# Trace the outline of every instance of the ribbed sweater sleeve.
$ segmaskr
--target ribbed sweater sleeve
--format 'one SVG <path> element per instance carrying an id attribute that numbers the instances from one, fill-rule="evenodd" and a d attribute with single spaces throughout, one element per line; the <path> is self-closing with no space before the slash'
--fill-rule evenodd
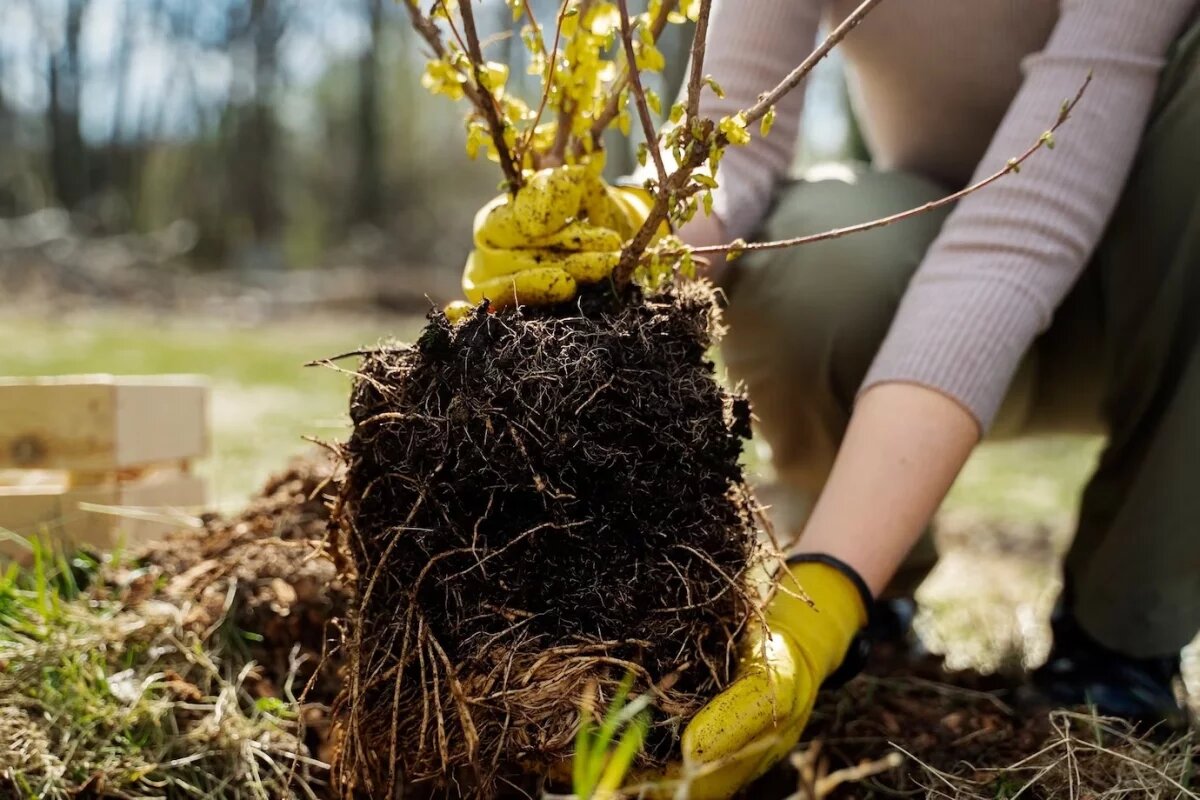
<path id="1" fill-rule="evenodd" d="M 976 172 L 977 179 L 997 171 L 1010 158 L 1024 151 L 1053 121 L 1063 101 L 1074 95 L 1090 69 L 1094 77 L 1089 89 L 1057 137 L 1057 148 L 1036 153 L 1019 172 L 960 202 L 909 285 L 887 337 L 863 385 L 863 389 L 887 382 L 910 382 L 933 388 L 957 400 L 974 414 L 983 431 L 990 425 L 1022 356 L 1039 333 L 1048 327 L 1054 312 L 1087 263 L 1116 204 L 1132 165 L 1150 109 L 1166 51 L 1195 7 L 1194 0 L 1063 0 L 1060 18 L 1044 50 L 1025 59 L 1023 83 Z"/>

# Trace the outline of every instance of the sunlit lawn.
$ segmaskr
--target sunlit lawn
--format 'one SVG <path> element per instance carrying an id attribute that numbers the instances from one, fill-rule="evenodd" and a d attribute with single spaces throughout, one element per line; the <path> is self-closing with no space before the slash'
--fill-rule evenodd
<path id="1" fill-rule="evenodd" d="M 269 473 L 282 467 L 288 455 L 310 448 L 301 436 L 335 439 L 345 432 L 348 378 L 329 369 L 303 367 L 305 362 L 350 350 L 385 337 L 411 338 L 423 320 L 419 318 L 364 319 L 346 316 L 273 322 L 253 327 L 237 327 L 225 322 L 196 320 L 170 321 L 112 313 L 53 320 L 41 318 L 0 319 L 0 375 L 26 375 L 110 372 L 120 374 L 191 373 L 207 376 L 212 382 L 213 453 L 201 469 L 210 479 L 213 498 L 225 509 L 238 505 Z M 971 462 L 947 504 L 950 509 L 968 509 L 1024 520 L 1051 518 L 1061 521 L 1073 511 L 1076 494 L 1094 460 L 1097 444 L 1094 440 L 1051 438 L 989 445 Z"/>
<path id="2" fill-rule="evenodd" d="M 348 317 L 276 322 L 254 327 L 235 327 L 224 321 L 163 321 L 132 315 L 102 314 L 64 320 L 0 319 L 0 374 L 18 376 L 109 372 L 119 374 L 189 373 L 207 376 L 212 384 L 212 455 L 199 469 L 210 481 L 211 496 L 222 508 L 236 507 L 267 475 L 283 466 L 288 456 L 313 447 L 302 436 L 335 439 L 345 431 L 348 378 L 329 369 L 303 367 L 306 361 L 332 356 L 390 336 L 405 337 L 417 330 L 420 319 L 364 320 Z"/>

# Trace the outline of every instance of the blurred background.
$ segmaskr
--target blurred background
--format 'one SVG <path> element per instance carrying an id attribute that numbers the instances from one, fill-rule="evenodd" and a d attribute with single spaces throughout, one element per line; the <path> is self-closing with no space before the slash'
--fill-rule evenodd
<path id="1" fill-rule="evenodd" d="M 384 0 L 0 0 L 0 375 L 83 373 L 199 373 L 214 383 L 213 454 L 205 468 L 218 506 L 235 507 L 290 454 L 308 447 L 301 436 L 336 439 L 345 431 L 346 376 L 302 364 L 390 337 L 412 338 L 430 306 L 455 297 L 473 212 L 497 191 L 498 168 L 465 158 L 462 107 L 430 95 L 418 84 L 425 57 L 400 4 Z M 1093 444 L 1050 440 L 999 453 L 964 479 L 955 497 L 1019 510 L 1034 518 L 1070 515 L 1076 486 L 1089 467 Z M 810 85 L 800 159 L 811 162 L 863 152 L 847 112 L 841 66 L 835 57 L 821 65 Z M 516 90 L 536 96 L 536 79 L 524 75 L 521 48 L 504 0 L 484 0 L 477 5 L 489 58 L 512 62 Z M 688 30 L 674 27 L 663 48 L 670 64 L 656 89 L 670 97 L 684 70 Z M 615 175 L 631 168 L 634 142 L 609 141 L 609 167 Z M 533 0 L 540 19 L 552 18 L 558 0 Z"/>
<path id="2" fill-rule="evenodd" d="M 234 506 L 309 435 L 334 439 L 342 432 L 347 382 L 334 371 L 302 368 L 303 363 L 392 336 L 411 337 L 430 306 L 455 297 L 474 211 L 497 191 L 499 169 L 464 157 L 463 108 L 426 92 L 418 83 L 425 57 L 401 4 L 387 0 L 3 0 L 0 4 L 0 342 L 0 374 L 194 372 L 214 381 L 214 456 L 207 467 L 217 502 Z M 857 146 L 844 109 L 844 84 L 835 62 L 814 79 L 806 139 L 808 158 L 828 157 Z M 523 51 L 504 0 L 484 0 L 478 12 L 489 58 L 511 62 L 515 89 L 536 97 L 537 79 L 524 74 Z M 672 95 L 685 68 L 687 30 L 678 27 L 664 44 L 670 65 L 656 89 Z M 635 142 L 610 141 L 609 169 L 616 175 L 631 169 Z M 552 19 L 558 0 L 534 0 L 535 10 Z"/>

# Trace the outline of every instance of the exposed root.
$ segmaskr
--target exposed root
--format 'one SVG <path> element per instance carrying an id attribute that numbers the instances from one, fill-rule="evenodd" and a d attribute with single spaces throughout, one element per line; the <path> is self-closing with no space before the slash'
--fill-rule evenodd
<path id="1" fill-rule="evenodd" d="M 684 721 L 731 678 L 735 640 L 756 609 L 745 578 L 757 552 L 752 507 L 737 459 L 750 426 L 748 405 L 722 390 L 705 355 L 715 323 L 711 291 L 694 285 L 664 296 L 618 303 L 593 295 L 574 307 L 540 311 L 479 312 L 455 328 L 436 312 L 415 348 L 386 346 L 365 356 L 351 401 L 354 435 L 345 447 L 346 479 L 335 513 L 341 541 L 356 573 L 358 604 L 351 617 L 349 682 L 338 708 L 346 742 L 335 772 L 344 796 L 391 797 L 403 780 L 455 794 L 491 795 L 499 780 L 517 780 L 521 772 L 555 773 L 571 755 L 583 693 L 594 690 L 601 710 L 631 673 L 635 692 L 656 691 L 655 724 L 642 766 L 654 766 L 671 754 Z"/>

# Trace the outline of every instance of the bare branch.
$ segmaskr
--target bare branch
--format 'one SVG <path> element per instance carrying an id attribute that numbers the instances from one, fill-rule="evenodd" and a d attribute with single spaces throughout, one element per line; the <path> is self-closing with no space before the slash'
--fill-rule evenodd
<path id="1" fill-rule="evenodd" d="M 515 164 L 505 139 L 505 125 L 494 97 L 483 76 L 485 62 L 479 40 L 472 7 L 473 0 L 462 0 L 459 4 L 467 46 L 467 54 L 472 63 L 475 83 L 479 91 L 483 115 L 487 123 L 500 160 L 500 164 L 509 184 L 510 191 L 515 192 L 522 184 L 521 170 Z"/>
<path id="2" fill-rule="evenodd" d="M 631 279 L 635 269 L 646 249 L 663 224 L 669 220 L 671 205 L 685 192 L 692 173 L 707 159 L 709 152 L 709 142 L 713 135 L 714 126 L 711 120 L 700 119 L 696 124 L 701 127 L 700 136 L 692 136 L 693 126 L 688 126 L 686 134 L 689 138 L 682 163 L 678 167 L 656 191 L 653 204 L 645 222 L 621 253 L 620 259 L 613 273 L 614 284 L 623 288 Z M 670 255 L 682 255 L 681 251 Z"/>
<path id="3" fill-rule="evenodd" d="M 855 225 L 791 239 L 744 244 L 738 243 L 701 247 L 689 249 L 693 255 L 716 254 L 734 250 L 740 253 L 780 249 L 839 238 L 852 234 L 887 226 L 954 203 L 994 183 L 1010 173 L 1018 172 L 1023 163 L 1043 147 L 1053 147 L 1053 135 L 1070 116 L 1091 82 L 1093 76 L 1089 73 L 1073 98 L 1064 104 L 1054 124 L 1033 144 L 1018 156 L 1009 160 L 1003 168 L 971 185 L 959 191 L 923 205 L 895 214 Z M 660 255 L 667 256 L 682 255 L 681 251 Z"/>
<path id="4" fill-rule="evenodd" d="M 556 166 L 564 163 L 568 145 L 570 144 L 572 123 L 577 109 L 568 99 L 564 99 L 563 105 L 559 110 L 555 141 L 545 159 L 546 166 Z M 594 0 L 580 0 L 574 9 L 581 20 L 586 20 Z M 570 4 L 570 0 L 564 0 L 565 6 Z"/>
<path id="5" fill-rule="evenodd" d="M 691 52 L 691 69 L 688 83 L 686 113 L 688 124 L 698 116 L 700 97 L 704 74 L 703 69 L 706 50 L 707 36 L 712 0 L 701 0 L 696 25 Z"/>
<path id="6" fill-rule="evenodd" d="M 628 11 L 627 0 L 617 0 L 621 21 L 621 32 L 630 78 L 630 87 L 640 119 L 647 145 L 655 165 L 660 186 L 667 182 L 667 174 L 658 145 L 658 135 L 649 111 L 637 64 L 633 38 L 633 32 Z"/>
<path id="7" fill-rule="evenodd" d="M 754 106 L 744 112 L 748 124 L 759 119 L 785 95 L 797 87 L 827 54 L 883 0 L 864 0 L 861 5 L 836 27 L 832 30 L 821 44 L 775 88 L 761 96 Z"/>
<path id="8" fill-rule="evenodd" d="M 569 6 L 569 2 L 563 2 L 557 16 L 556 27 L 553 44 L 550 52 L 546 57 L 547 70 L 544 80 L 543 90 L 539 106 L 534 119 L 524 140 L 517 148 L 516 160 L 518 164 L 523 164 L 525 155 L 532 147 L 537 128 L 540 123 L 552 91 L 564 19 Z M 543 33 L 542 28 L 534 21 L 537 39 L 541 42 Z M 544 41 L 540 45 L 545 55 Z"/>
<path id="9" fill-rule="evenodd" d="M 590 135 L 593 143 L 598 143 L 610 123 L 616 118 L 620 111 L 622 95 L 630 80 L 631 69 L 629 65 L 613 84 L 612 93 L 607 104 L 603 110 L 595 119 L 590 131 Z M 678 4 L 678 0 L 664 0 L 658 14 L 651 23 L 651 33 L 655 42 L 657 43 L 668 22 L 669 15 L 674 12 Z"/>
<path id="10" fill-rule="evenodd" d="M 685 138 L 685 158 L 665 181 L 660 181 L 653 205 L 646 220 L 630 242 L 624 247 L 612 278 L 618 287 L 627 286 L 642 255 L 663 224 L 669 220 L 671 207 L 682 195 L 694 170 L 702 164 L 709 154 L 709 143 L 714 127 L 711 120 L 699 120 L 699 98 L 703 80 L 703 68 L 712 0 L 701 0 L 691 52 L 691 69 L 687 91 L 686 112 L 682 134 Z M 724 136 L 718 136 L 717 140 L 722 146 L 725 142 Z"/>
<path id="11" fill-rule="evenodd" d="M 421 13 L 416 3 L 412 2 L 405 2 L 404 5 L 408 12 L 412 26 L 431 48 L 436 56 L 443 59 L 446 55 L 446 49 L 441 39 L 441 35 L 435 23 L 428 17 Z"/>

